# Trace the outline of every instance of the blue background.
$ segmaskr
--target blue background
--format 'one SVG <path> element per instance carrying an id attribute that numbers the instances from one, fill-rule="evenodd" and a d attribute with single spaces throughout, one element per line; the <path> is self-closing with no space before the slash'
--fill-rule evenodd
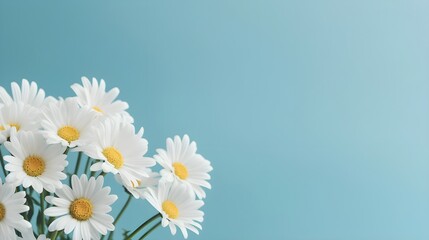
<path id="1" fill-rule="evenodd" d="M 214 166 L 212 185 L 204 209 L 206 215 L 201 236 L 191 235 L 190 239 L 261 239 L 324 240 L 339 239 L 360 240 L 429 239 L 429 2 L 424 0 L 360 1 L 331 0 L 321 1 L 298 0 L 292 1 L 271 0 L 77 1 L 1 1 L 0 6 L 0 85 L 26 78 L 36 81 L 51 95 L 72 96 L 69 85 L 80 80 L 82 75 L 104 78 L 110 87 L 118 86 L 121 90 L 120 99 L 127 101 L 138 126 L 144 126 L 152 155 L 155 148 L 163 147 L 166 137 L 187 133 L 199 143 L 199 150 Z M 118 228 L 133 228 L 155 212 L 146 203 L 135 201 L 130 212 L 122 219 Z M 182 239 L 181 235 L 171 238 L 168 229 L 158 229 L 151 239 Z M 126 199 L 122 198 L 115 204 L 114 216 Z M 113 187 L 116 193 L 122 194 L 120 187 Z"/>

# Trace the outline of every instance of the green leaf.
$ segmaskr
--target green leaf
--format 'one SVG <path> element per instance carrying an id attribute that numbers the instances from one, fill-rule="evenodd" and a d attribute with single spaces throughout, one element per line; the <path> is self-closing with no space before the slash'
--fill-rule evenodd
<path id="1" fill-rule="evenodd" d="M 39 235 L 41 234 L 45 234 L 42 231 L 43 227 L 42 224 L 43 220 L 42 220 L 44 216 L 41 210 L 39 210 L 37 217 L 37 226 Z"/>

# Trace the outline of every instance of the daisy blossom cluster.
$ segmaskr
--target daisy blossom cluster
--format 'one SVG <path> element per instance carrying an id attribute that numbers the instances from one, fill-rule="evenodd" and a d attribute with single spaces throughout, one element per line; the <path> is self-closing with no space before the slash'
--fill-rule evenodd
<path id="1" fill-rule="evenodd" d="M 89 79 L 82 76 L 82 83 L 70 86 L 75 96 L 63 98 L 49 97 L 36 83 L 23 79 L 21 85 L 12 81 L 10 91 L 0 85 L 0 160 L 3 176 L 0 180 L 0 239 L 13 240 L 17 239 L 32 240 L 58 239 L 69 240 L 112 239 L 118 223 L 132 200 L 147 201 L 153 206 L 155 214 L 134 229 L 123 229 L 123 240 L 144 239 L 159 226 L 168 227 L 174 236 L 179 229 L 184 238 L 188 238 L 188 230 L 197 234 L 202 228 L 204 214 L 201 208 L 206 197 L 206 189 L 211 189 L 210 181 L 211 163 L 198 153 L 196 143 L 190 139 L 188 135 L 167 138 L 165 148 L 158 148 L 154 156 L 147 156 L 149 142 L 143 136 L 145 130 L 141 127 L 136 129 L 133 118 L 127 111 L 128 103 L 116 99 L 120 92 L 118 88 L 108 89 L 104 80 Z M 121 194 L 127 198 L 125 204 L 119 207 L 115 205 L 118 197 L 103 179 L 111 175 L 124 190 Z M 111 212 L 113 208 L 121 208 L 115 217 Z"/>

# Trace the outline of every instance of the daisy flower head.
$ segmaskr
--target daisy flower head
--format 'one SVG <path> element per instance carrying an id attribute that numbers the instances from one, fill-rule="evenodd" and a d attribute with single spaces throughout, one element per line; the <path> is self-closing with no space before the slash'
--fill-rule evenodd
<path id="1" fill-rule="evenodd" d="M 9 138 L 11 129 L 13 128 L 17 131 L 35 131 L 39 129 L 40 125 L 39 121 L 40 117 L 40 111 L 36 108 L 22 102 L 11 102 L 13 103 L 3 106 L 0 110 L 0 133 L 2 136 L 1 138 L 3 142 Z"/>
<path id="2" fill-rule="evenodd" d="M 122 178 L 121 178 L 118 174 L 114 176 L 116 181 L 124 186 L 128 192 L 132 194 L 136 199 L 140 198 L 144 199 L 144 193 L 149 187 L 155 189 L 158 184 L 160 176 L 160 174 L 156 172 L 152 172 L 150 169 L 147 173 L 149 177 L 144 177 L 140 180 L 137 180 L 137 184 L 135 186 L 132 182 L 130 186 L 128 182 L 123 182 Z"/>
<path id="3" fill-rule="evenodd" d="M 113 224 L 114 218 L 108 214 L 112 209 L 110 206 L 117 200 L 117 195 L 110 195 L 110 187 L 103 187 L 104 180 L 103 176 L 87 178 L 83 173 L 79 179 L 76 175 L 72 175 L 71 188 L 65 184 L 62 189 L 58 189 L 55 193 L 57 197 L 50 196 L 46 197 L 46 201 L 54 205 L 44 211 L 45 215 L 57 218 L 49 225 L 49 231 L 62 230 L 67 234 L 73 231 L 73 240 L 81 240 L 100 239 L 99 234 L 106 235 L 108 231 L 113 231 L 115 228 Z"/>
<path id="4" fill-rule="evenodd" d="M 7 163 L 5 167 L 6 170 L 10 171 L 6 178 L 6 181 L 15 185 L 16 186 L 22 184 L 24 188 L 33 187 L 36 192 L 41 193 L 45 189 L 50 192 L 54 192 L 56 188 L 61 188 L 62 186 L 61 180 L 66 179 L 67 175 L 63 172 L 68 163 L 66 160 L 66 155 L 63 154 L 66 148 L 59 144 L 51 145 L 47 144 L 44 138 L 40 132 L 23 132 L 25 131 L 16 132 L 14 128 L 11 133 L 10 141 L 5 142 L 5 146 L 12 156 L 5 156 L 4 159 Z"/>
<path id="5" fill-rule="evenodd" d="M 31 224 L 23 218 L 24 217 L 20 214 L 29 211 L 29 206 L 25 205 L 26 200 L 25 195 L 27 194 L 23 191 L 17 192 L 15 194 L 15 186 L 7 183 L 3 184 L 0 178 L 0 236 L 4 239 L 16 239 L 15 229 L 20 231 L 24 231 L 27 229 L 31 229 Z"/>
<path id="6" fill-rule="evenodd" d="M 149 177 L 148 173 L 148 168 L 154 166 L 155 162 L 152 158 L 144 157 L 148 148 L 148 144 L 147 140 L 143 138 L 143 127 L 137 134 L 133 125 L 128 123 L 116 121 L 113 119 L 106 119 L 99 123 L 93 128 L 93 132 L 91 133 L 86 145 L 76 148 L 75 151 L 82 151 L 87 155 L 94 159 L 101 160 L 93 164 L 89 170 L 96 171 L 102 170 L 107 173 L 119 174 L 121 181 L 129 185 L 138 185 L 138 181 L 145 177 Z"/>
<path id="7" fill-rule="evenodd" d="M 177 230 L 176 227 L 180 229 L 184 237 L 188 237 L 187 229 L 199 235 L 198 229 L 202 229 L 201 223 L 203 222 L 204 213 L 200 209 L 204 204 L 204 201 L 195 199 L 193 195 L 191 195 L 187 189 L 189 186 L 177 182 L 173 183 L 162 181 L 160 181 L 158 188 L 156 190 L 149 188 L 145 195 L 145 196 L 148 201 L 162 216 L 162 226 L 164 227 L 169 226 L 171 232 L 174 236 Z"/>
<path id="8" fill-rule="evenodd" d="M 48 144 L 53 144 L 60 143 L 64 146 L 72 148 L 82 144 L 81 139 L 85 139 L 85 135 L 88 134 L 91 127 L 94 121 L 95 113 L 89 109 L 80 107 L 75 99 L 69 98 L 65 100 L 61 99 L 50 103 L 42 112 L 43 114 L 41 124 L 43 128 L 42 132 Z"/>
<path id="9" fill-rule="evenodd" d="M 190 142 L 189 135 L 185 135 L 182 139 L 178 136 L 174 136 L 174 140 L 169 137 L 166 142 L 167 148 L 166 150 L 162 149 L 157 149 L 158 154 L 154 156 L 155 160 L 164 168 L 161 172 L 161 174 L 166 181 L 178 181 L 187 184 L 200 199 L 207 197 L 202 187 L 211 189 L 211 184 L 207 181 L 211 179 L 209 172 L 213 169 L 209 161 L 205 159 L 202 155 L 196 153 L 197 149 L 197 146 L 195 142 Z"/>
<path id="10" fill-rule="evenodd" d="M 12 82 L 11 84 L 12 96 L 10 96 L 4 88 L 0 86 L 0 104 L 7 105 L 11 104 L 13 102 L 21 102 L 25 104 L 28 104 L 34 107 L 39 108 L 43 106 L 46 102 L 50 100 L 50 98 L 45 98 L 45 93 L 43 89 L 39 88 L 35 82 L 31 82 L 31 84 L 28 80 L 24 79 L 22 81 L 21 88 L 16 82 Z"/>
<path id="11" fill-rule="evenodd" d="M 133 123 L 133 119 L 126 110 L 127 110 L 129 106 L 125 101 L 115 100 L 119 94 L 120 90 L 116 87 L 106 92 L 106 85 L 104 80 L 102 78 L 99 83 L 96 78 L 92 78 L 92 85 L 88 77 L 81 77 L 82 85 L 77 84 L 73 84 L 71 87 L 76 94 L 76 98 L 80 106 L 90 108 L 100 116 L 105 117 L 122 116 L 128 123 Z"/>

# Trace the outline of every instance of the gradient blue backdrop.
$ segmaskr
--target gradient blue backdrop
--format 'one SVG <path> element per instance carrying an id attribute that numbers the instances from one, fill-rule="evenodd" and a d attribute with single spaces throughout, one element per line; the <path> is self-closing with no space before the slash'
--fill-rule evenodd
<path id="1" fill-rule="evenodd" d="M 429 2 L 424 0 L 361 0 L 357 1 L 331 0 L 322 1 L 296 0 L 229 0 L 63 1 L 1 1 L 0 6 L 0 85 L 9 85 L 10 81 L 26 78 L 37 81 L 50 95 L 72 96 L 69 85 L 80 80 L 82 75 L 104 78 L 110 87 L 118 86 L 121 90 L 120 99 L 127 101 L 139 127 L 144 125 L 152 154 L 155 148 L 164 147 L 165 137 L 187 133 L 199 143 L 199 151 L 212 161 L 214 167 L 212 185 L 204 209 L 206 216 L 201 235 L 189 239 L 214 240 L 222 239 L 361 240 L 429 240 Z M 138 227 L 143 216 L 148 217 L 155 212 L 145 203 L 136 201 L 117 229 Z M 158 229 L 151 239 L 182 239 L 180 235 L 172 238 L 167 229 Z M 123 198 L 116 203 L 114 215 L 124 202 Z M 115 187 L 115 193 L 121 193 L 121 188 Z"/>

